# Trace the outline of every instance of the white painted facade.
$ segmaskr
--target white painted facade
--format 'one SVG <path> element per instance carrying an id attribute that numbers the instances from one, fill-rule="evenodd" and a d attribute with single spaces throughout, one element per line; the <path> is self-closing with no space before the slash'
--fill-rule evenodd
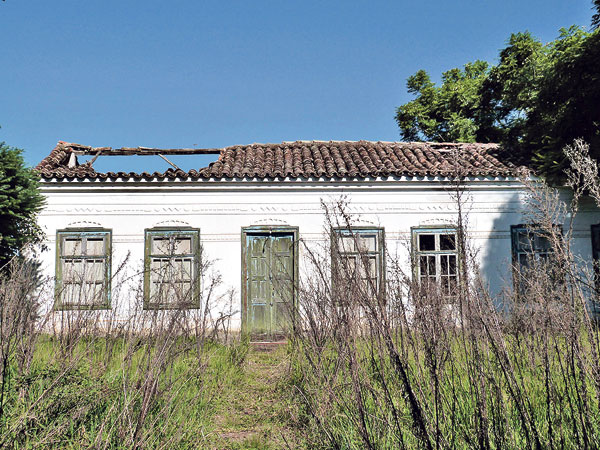
<path id="1" fill-rule="evenodd" d="M 57 230 L 73 227 L 100 227 L 112 230 L 112 261 L 113 273 L 129 253 L 128 267 L 129 283 L 139 283 L 144 253 L 144 229 L 165 226 L 187 226 L 199 229 L 204 258 L 215 261 L 212 269 L 223 276 L 215 311 L 229 309 L 227 291 L 234 290 L 234 327 L 239 328 L 241 319 L 242 265 L 242 228 L 250 226 L 286 225 L 298 227 L 300 239 L 309 242 L 329 240 L 322 202 L 336 201 L 344 195 L 349 204 L 349 210 L 357 219 L 356 225 L 370 225 L 384 228 L 388 256 L 405 262 L 410 271 L 411 227 L 426 225 L 452 226 L 457 220 L 457 205 L 449 186 L 442 179 L 408 177 L 400 178 L 349 180 L 249 180 L 163 181 L 45 180 L 41 186 L 48 203 L 38 219 L 47 236 L 46 243 L 48 250 L 42 254 L 44 272 L 52 278 L 55 273 Z M 467 231 L 473 245 L 479 249 L 480 268 L 494 293 L 511 280 L 511 225 L 523 224 L 523 186 L 514 178 L 474 178 L 466 184 L 468 193 L 464 208 L 468 215 Z M 573 249 L 585 261 L 592 262 L 591 225 L 600 222 L 600 214 L 596 208 L 584 206 L 575 221 Z M 122 290 L 119 294 L 119 311 L 125 318 L 137 300 Z M 302 273 L 303 249 L 300 245 L 299 266 Z M 116 295 L 113 291 L 113 308 L 117 307 Z M 48 307 L 54 301 L 48 298 Z"/>

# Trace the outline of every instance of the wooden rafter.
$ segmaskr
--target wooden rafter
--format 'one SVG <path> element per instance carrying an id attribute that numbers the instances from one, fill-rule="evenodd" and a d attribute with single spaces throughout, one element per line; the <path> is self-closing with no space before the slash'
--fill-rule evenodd
<path id="1" fill-rule="evenodd" d="M 76 146 L 72 151 L 77 155 L 99 155 L 106 156 L 155 155 L 183 155 L 206 154 L 219 154 L 222 149 L 211 148 L 207 149 L 193 148 L 179 148 L 165 149 L 142 147 L 138 147 L 132 148 L 126 147 L 114 149 L 110 147 L 96 147 Z"/>

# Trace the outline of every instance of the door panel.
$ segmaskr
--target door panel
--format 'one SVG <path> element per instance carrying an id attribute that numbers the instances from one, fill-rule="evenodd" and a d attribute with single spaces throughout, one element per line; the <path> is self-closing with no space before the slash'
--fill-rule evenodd
<path id="1" fill-rule="evenodd" d="M 248 236 L 247 242 L 248 268 L 248 301 L 249 315 L 252 331 L 257 334 L 266 335 L 270 334 L 270 313 L 271 293 L 269 275 L 269 264 L 270 242 L 267 236 Z"/>
<path id="2" fill-rule="evenodd" d="M 293 236 L 277 236 L 273 237 L 272 264 L 273 268 L 271 276 L 273 287 L 273 292 L 272 299 L 273 303 L 272 314 L 272 322 L 273 332 L 284 333 L 288 328 L 292 311 L 294 270 L 293 245 Z"/>
<path id="3" fill-rule="evenodd" d="M 247 233 L 246 238 L 246 267 L 247 299 L 246 324 L 251 335 L 256 339 L 278 339 L 284 335 L 288 327 L 293 299 L 294 275 L 294 235 L 290 233 Z"/>

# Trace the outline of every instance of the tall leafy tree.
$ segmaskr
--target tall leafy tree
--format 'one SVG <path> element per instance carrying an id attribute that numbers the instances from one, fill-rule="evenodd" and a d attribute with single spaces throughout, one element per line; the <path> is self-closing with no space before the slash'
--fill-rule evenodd
<path id="1" fill-rule="evenodd" d="M 538 87 L 540 80 L 543 76 L 543 69 L 546 65 L 548 49 L 528 32 L 511 34 L 506 47 L 499 52 L 499 63 L 492 67 L 478 94 L 482 97 L 481 101 L 482 109 L 478 116 L 491 123 L 496 129 L 498 138 L 496 142 L 510 142 L 514 144 L 519 141 L 528 115 L 535 107 Z"/>
<path id="2" fill-rule="evenodd" d="M 475 142 L 497 142 L 506 138 L 510 134 L 509 129 L 520 127 L 532 106 L 540 75 L 539 70 L 546 53 L 545 47 L 529 33 L 516 33 L 511 36 L 507 43 L 507 47 L 500 52 L 498 65 L 492 66 L 482 60 L 466 64 L 463 70 L 456 68 L 443 73 L 441 86 L 435 86 L 426 71 L 421 70 L 407 80 L 408 91 L 417 98 L 397 108 L 396 117 L 403 138 L 409 140 L 453 141 Z"/>
<path id="3" fill-rule="evenodd" d="M 444 73 L 441 86 L 434 85 L 425 71 L 420 71 L 408 79 L 408 90 L 417 97 L 397 109 L 396 119 L 403 139 L 411 140 L 499 142 L 516 152 L 551 181 L 559 182 L 565 163 L 561 149 L 576 138 L 583 138 L 589 142 L 592 155 L 600 159 L 600 36 L 600 29 L 589 33 L 577 27 L 562 30 L 556 40 L 544 45 L 529 33 L 514 33 L 509 39 L 505 48 L 500 51 L 497 65 L 489 66 L 480 61 L 465 65 L 465 70 L 455 69 Z M 481 69 L 472 77 L 474 65 Z M 455 77 L 447 77 L 448 73 L 455 73 Z"/>
<path id="4" fill-rule="evenodd" d="M 38 178 L 35 172 L 25 166 L 22 154 L 22 150 L 10 147 L 1 141 L 0 146 L 0 268 L 4 265 L 10 258 L 19 253 L 22 247 L 29 242 L 39 242 L 42 237 L 42 233 L 36 222 L 37 213 L 41 210 L 44 204 L 44 198 L 38 188 Z"/>

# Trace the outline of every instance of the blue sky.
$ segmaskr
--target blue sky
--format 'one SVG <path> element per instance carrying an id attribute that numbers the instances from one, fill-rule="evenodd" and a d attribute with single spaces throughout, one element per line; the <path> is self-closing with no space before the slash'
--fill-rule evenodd
<path id="1" fill-rule="evenodd" d="M 394 117 L 395 107 L 411 99 L 405 88 L 406 78 L 423 67 L 438 80 L 440 72 L 478 58 L 493 62 L 511 32 L 528 30 L 545 42 L 556 38 L 559 28 L 573 24 L 589 26 L 592 0 L 414 1 L 299 1 L 85 0 L 7 0 L 0 3 L 0 141 L 25 149 L 26 163 L 35 165 L 61 140 L 95 146 L 208 147 L 302 139 L 339 140 L 400 140 Z M 155 159 L 138 168 L 140 158 L 122 162 L 126 170 L 164 169 L 164 162 Z M 100 157 L 94 167 L 104 168 Z"/>

